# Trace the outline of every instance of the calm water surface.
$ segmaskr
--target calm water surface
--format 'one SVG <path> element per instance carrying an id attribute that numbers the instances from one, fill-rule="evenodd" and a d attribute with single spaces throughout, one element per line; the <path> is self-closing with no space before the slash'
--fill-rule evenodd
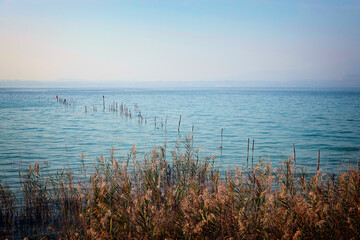
<path id="1" fill-rule="evenodd" d="M 350 91 L 317 91 L 229 89 L 203 90 L 135 90 L 120 89 L 110 90 L 48 89 L 0 89 L 0 179 L 12 186 L 17 186 L 19 169 L 39 161 L 48 161 L 50 171 L 55 171 L 68 165 L 75 170 L 80 168 L 81 153 L 85 153 L 85 162 L 92 166 L 97 155 L 108 155 L 111 148 L 115 147 L 117 156 L 125 156 L 132 145 L 136 143 L 139 154 L 152 150 L 154 146 L 163 145 L 166 138 L 169 156 L 177 138 L 184 139 L 185 135 L 190 134 L 194 124 L 194 146 L 200 145 L 203 155 L 217 154 L 216 165 L 225 170 L 233 165 L 246 166 L 247 144 L 248 138 L 255 139 L 255 159 L 262 157 L 269 160 L 277 167 L 283 158 L 291 156 L 295 143 L 297 164 L 306 167 L 310 173 L 316 168 L 317 150 L 321 150 L 321 168 L 329 172 L 336 172 L 346 165 L 355 165 L 359 159 L 360 136 L 360 92 Z M 147 124 L 139 124 L 136 116 L 130 119 L 118 113 L 109 111 L 109 105 L 114 101 L 126 104 L 133 113 L 135 103 L 147 120 Z M 55 95 L 68 100 L 72 105 L 66 106 L 56 102 Z M 220 137 L 221 128 L 224 128 L 222 156 L 219 148 L 221 144 Z M 102 109 L 102 95 L 105 95 L 106 111 Z M 177 130 L 180 114 L 182 118 L 179 134 Z M 153 122 L 157 117 L 157 129 Z M 93 106 L 97 106 L 97 111 L 93 111 Z M 165 131 L 165 120 L 167 116 L 167 123 Z"/>

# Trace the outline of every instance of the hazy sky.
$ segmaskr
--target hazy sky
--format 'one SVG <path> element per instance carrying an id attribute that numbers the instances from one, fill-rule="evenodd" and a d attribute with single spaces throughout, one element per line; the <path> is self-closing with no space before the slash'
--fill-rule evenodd
<path id="1" fill-rule="evenodd" d="M 226 1 L 202 1 L 198 0 L 186 1 L 108 1 L 104 0 L 70 1 L 33 1 L 0 0 L 0 80 L 81 81 L 217 81 L 274 82 L 295 84 L 316 81 L 360 86 L 360 1 L 315 1 L 282 1 L 278 0 Z"/>

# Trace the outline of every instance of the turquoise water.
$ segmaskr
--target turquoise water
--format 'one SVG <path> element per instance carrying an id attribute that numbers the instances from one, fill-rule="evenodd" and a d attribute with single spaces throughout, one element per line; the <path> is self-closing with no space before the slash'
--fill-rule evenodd
<path id="1" fill-rule="evenodd" d="M 184 139 L 184 135 L 191 134 L 194 124 L 194 146 L 200 145 L 203 155 L 217 154 L 216 165 L 225 170 L 233 165 L 242 166 L 246 165 L 247 146 L 248 138 L 255 140 L 254 160 L 260 156 L 271 161 L 275 167 L 293 153 L 293 144 L 295 144 L 297 165 L 306 167 L 309 173 L 316 171 L 317 151 L 321 150 L 321 168 L 328 172 L 336 172 L 344 166 L 356 164 L 359 158 L 360 136 L 360 92 L 352 91 L 326 91 L 230 89 L 194 90 L 142 90 L 120 89 L 92 90 L 66 89 L 0 89 L 0 178 L 14 187 L 18 183 L 18 170 L 38 161 L 46 161 L 49 165 L 48 171 L 55 171 L 68 165 L 75 170 L 80 168 L 81 153 L 85 153 L 85 161 L 89 166 L 94 164 L 95 156 L 108 155 L 113 146 L 117 156 L 125 156 L 134 143 L 140 155 L 151 150 L 156 146 L 163 145 L 166 138 L 168 147 L 168 156 L 178 138 Z M 109 111 L 109 105 L 114 102 L 126 104 L 135 116 L 131 120 L 118 112 Z M 135 103 L 141 111 L 147 122 L 140 125 L 134 112 Z M 71 105 L 66 105 L 56 102 L 56 95 L 67 100 Z M 223 127 L 223 149 L 218 148 L 221 144 L 220 134 Z M 179 115 L 182 115 L 180 133 L 178 133 Z M 105 97 L 106 110 L 104 112 L 102 96 Z M 156 116 L 157 127 L 153 124 Z M 166 131 L 164 122 L 167 117 Z M 97 111 L 92 111 L 95 104 Z"/>

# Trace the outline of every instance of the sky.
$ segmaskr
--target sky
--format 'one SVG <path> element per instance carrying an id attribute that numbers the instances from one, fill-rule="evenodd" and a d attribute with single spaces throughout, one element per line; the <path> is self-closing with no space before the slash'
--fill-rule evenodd
<path id="1" fill-rule="evenodd" d="M 58 82 L 90 84 L 105 82 L 111 85 L 129 82 L 145 83 L 154 82 L 168 83 L 215 82 L 219 85 L 270 86 L 336 86 L 360 87 L 360 1 L 334 0 L 293 1 L 269 0 L 235 1 L 205 1 L 200 0 L 168 1 L 153 0 L 133 1 L 118 1 L 96 0 L 79 1 L 39 0 L 0 0 L 0 79 L 3 83 L 15 80 L 24 83 L 53 83 Z"/>

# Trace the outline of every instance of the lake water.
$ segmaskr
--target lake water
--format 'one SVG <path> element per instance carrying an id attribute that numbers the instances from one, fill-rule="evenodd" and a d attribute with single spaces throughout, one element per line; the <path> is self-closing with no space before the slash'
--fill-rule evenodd
<path id="1" fill-rule="evenodd" d="M 47 161 L 50 167 L 48 171 L 55 171 L 68 165 L 74 170 L 79 169 L 82 152 L 86 163 L 92 165 L 96 157 L 102 154 L 107 155 L 114 146 L 117 156 L 125 156 L 132 145 L 136 144 L 140 155 L 151 150 L 156 146 L 163 145 L 166 138 L 168 147 L 168 156 L 178 138 L 183 139 L 185 135 L 191 134 L 194 124 L 194 146 L 200 145 L 203 155 L 217 154 L 216 165 L 224 170 L 234 165 L 241 166 L 246 165 L 247 148 L 248 138 L 255 140 L 254 160 L 260 156 L 271 161 L 276 168 L 284 158 L 288 158 L 293 152 L 293 143 L 296 147 L 297 166 L 305 166 L 310 174 L 316 170 L 317 152 L 321 150 L 321 168 L 328 172 L 337 172 L 344 165 L 355 165 L 359 159 L 360 136 L 360 91 L 313 91 L 260 89 L 162 90 L 142 90 L 120 89 L 90 90 L 68 89 L 0 89 L 0 179 L 12 186 L 17 186 L 19 169 L 39 161 Z M 131 120 L 118 112 L 109 111 L 109 106 L 116 101 L 119 109 L 121 103 L 125 103 L 135 116 Z M 147 123 L 140 124 L 133 108 L 136 103 Z M 56 101 L 56 95 L 72 104 L 67 106 Z M 222 154 L 220 148 L 222 127 L 223 129 L 223 145 Z M 178 127 L 180 114 L 182 118 L 179 134 Z M 105 99 L 106 108 L 103 112 L 103 95 Z M 156 129 L 154 122 L 155 117 L 158 119 Z M 97 106 L 97 111 L 93 111 L 93 106 Z M 167 117 L 166 131 L 164 122 Z"/>

